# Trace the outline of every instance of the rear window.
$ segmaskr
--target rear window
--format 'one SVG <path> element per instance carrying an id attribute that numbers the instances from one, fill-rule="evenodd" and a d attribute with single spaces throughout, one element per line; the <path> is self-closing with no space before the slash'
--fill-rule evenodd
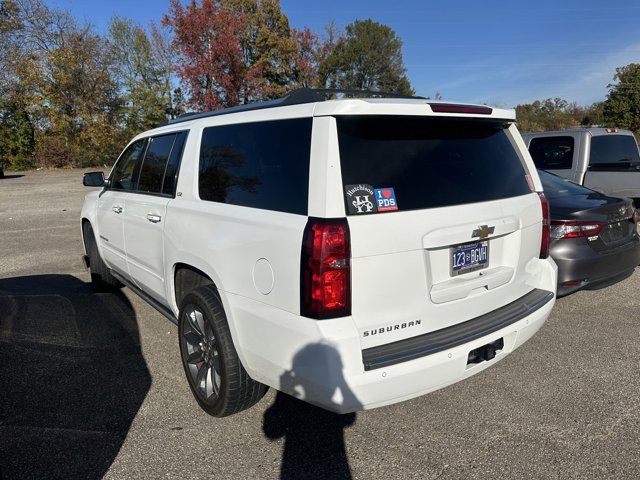
<path id="1" fill-rule="evenodd" d="M 570 136 L 557 136 L 555 137 L 533 138 L 529 145 L 529 150 L 536 167 L 542 169 L 554 170 L 571 169 L 574 150 L 574 139 Z"/>
<path id="2" fill-rule="evenodd" d="M 369 213 L 399 210 L 403 211 L 482 202 L 518 196 L 531 193 L 526 177 L 526 172 L 514 146 L 506 134 L 504 124 L 486 121 L 416 117 L 380 116 L 337 117 L 340 157 L 346 206 L 348 214 Z M 373 208 L 367 203 L 373 198 Z"/>
<path id="3" fill-rule="evenodd" d="M 547 172 L 540 170 L 538 172 L 544 191 L 546 198 L 555 198 L 578 195 L 588 195 L 594 193 L 594 191 L 586 188 L 574 183 L 569 180 Z"/>
<path id="4" fill-rule="evenodd" d="M 200 156 L 199 175 L 199 194 L 201 199 L 210 201 L 291 213 L 306 215 L 307 211 L 312 118 L 302 118 L 263 122 L 248 123 L 206 128 L 203 132 Z"/>
<path id="5" fill-rule="evenodd" d="M 610 170 L 615 171 L 628 169 L 637 166 L 640 162 L 640 158 L 634 137 L 630 135 L 602 135 L 592 137 L 591 142 L 589 166 L 591 170 L 599 170 L 603 171 Z"/>

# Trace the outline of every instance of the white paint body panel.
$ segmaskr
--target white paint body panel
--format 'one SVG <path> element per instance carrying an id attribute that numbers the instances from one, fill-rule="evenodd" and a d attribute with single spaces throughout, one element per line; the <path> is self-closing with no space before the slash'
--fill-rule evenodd
<path id="1" fill-rule="evenodd" d="M 123 193 L 116 191 L 106 190 L 96 200 L 96 222 L 92 224 L 101 255 L 104 261 L 109 267 L 122 273 L 128 273 L 125 249 L 123 222 L 124 201 Z M 121 210 L 121 213 L 117 213 L 114 209 Z"/>
<path id="2" fill-rule="evenodd" d="M 453 116 L 449 114 L 434 114 L 424 100 L 341 100 L 237 113 L 169 125 L 135 138 L 189 129 L 178 180 L 176 197 L 172 199 L 125 193 L 122 229 L 127 255 L 126 275 L 139 287 L 178 314 L 173 283 L 176 264 L 188 264 L 207 274 L 218 287 L 238 355 L 251 378 L 333 411 L 344 412 L 376 407 L 421 395 L 475 374 L 503 357 L 532 336 L 548 316 L 554 302 L 504 329 L 456 348 L 386 368 L 364 372 L 362 349 L 451 326 L 499 308 L 537 288 L 555 292 L 556 268 L 551 259 L 539 260 L 541 211 L 537 194 L 478 204 L 348 218 L 351 233 L 352 316 L 327 320 L 314 320 L 300 316 L 300 264 L 302 236 L 308 217 L 345 218 L 335 114 L 377 114 Z M 199 146 L 203 128 L 216 125 L 314 116 L 310 162 L 308 216 L 202 201 L 198 197 Z M 484 222 L 497 227 L 490 240 L 490 263 L 485 281 L 477 272 L 450 278 L 448 246 L 471 240 L 470 232 Z M 82 216 L 92 222 L 97 234 L 118 228 L 105 220 L 108 202 L 91 192 L 86 198 Z M 468 351 L 502 337 L 506 346 L 494 360 L 467 369 Z M 536 190 L 542 189 L 530 157 L 515 126 L 511 125 L 508 132 L 530 173 Z M 420 327 L 377 336 L 362 336 L 365 330 L 421 318 Z M 104 244 L 99 250 L 109 267 L 123 264 Z M 495 109 L 492 117 L 513 120 L 513 111 Z M 146 220 L 148 212 L 163 216 L 156 225 Z"/>
<path id="3" fill-rule="evenodd" d="M 131 193 L 126 193 L 123 217 L 125 245 L 129 275 L 135 284 L 160 302 L 166 304 L 166 296 L 164 250 L 164 226 L 169 199 L 165 197 Z M 159 219 L 158 223 L 152 223 L 149 219 L 149 215 Z"/>

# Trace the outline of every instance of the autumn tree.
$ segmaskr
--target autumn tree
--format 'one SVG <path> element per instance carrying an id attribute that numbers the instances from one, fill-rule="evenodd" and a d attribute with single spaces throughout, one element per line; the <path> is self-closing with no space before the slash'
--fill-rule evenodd
<path id="1" fill-rule="evenodd" d="M 34 167 L 35 137 L 35 130 L 25 106 L 13 101 L 0 103 L 0 158 L 14 169 L 19 170 Z"/>
<path id="2" fill-rule="evenodd" d="M 252 99 L 259 87 L 260 69 L 256 66 L 247 66 L 241 47 L 241 42 L 245 27 L 245 18 L 211 0 L 191 1 L 185 6 L 178 0 L 171 0 L 169 12 L 163 18 L 163 25 L 173 28 L 174 44 L 178 59 L 176 71 L 189 97 L 188 103 L 191 108 L 198 110 L 212 110 L 244 103 Z"/>
<path id="3" fill-rule="evenodd" d="M 368 19 L 366 20 L 357 20 L 346 27 L 344 36 L 338 40 L 330 55 L 319 64 L 319 80 L 322 85 L 331 88 L 384 91 L 389 92 L 407 94 L 414 94 L 407 76 L 402 55 L 402 41 L 389 26 Z"/>
<path id="4" fill-rule="evenodd" d="M 605 123 L 609 126 L 623 128 L 631 130 L 640 134 L 640 64 L 633 63 L 631 64 L 617 68 L 614 77 L 615 83 L 608 85 L 609 92 L 603 106 L 603 115 Z"/>
<path id="5" fill-rule="evenodd" d="M 153 53 L 160 71 L 163 93 L 163 97 L 169 100 L 170 105 L 166 112 L 169 118 L 174 118 L 184 113 L 184 100 L 182 90 L 178 87 L 174 87 L 174 73 L 173 68 L 176 62 L 176 53 L 173 45 L 170 28 L 164 27 L 156 22 L 152 22 L 150 28 L 150 36 Z"/>
<path id="6" fill-rule="evenodd" d="M 19 4 L 12 0 L 1 0 L 0 5 L 0 159 L 14 169 L 28 168 L 34 166 L 35 138 L 34 140 L 35 129 L 28 109 L 33 100 L 34 81 L 37 79 L 38 69 L 34 58 L 29 55 L 19 38 L 24 28 Z"/>
<path id="7" fill-rule="evenodd" d="M 292 29 L 292 33 L 295 39 L 296 50 L 291 67 L 293 83 L 296 87 L 304 87 L 311 88 L 316 86 L 318 82 L 318 76 L 319 54 L 321 48 L 321 44 L 317 35 L 312 32 L 309 28 L 306 27 L 301 30 Z"/>
<path id="8" fill-rule="evenodd" d="M 139 24 L 127 19 L 114 17 L 109 26 L 109 47 L 113 60 L 114 79 L 117 83 L 126 105 L 125 120 L 127 129 L 132 135 L 153 127 L 167 119 L 167 114 L 171 109 L 171 94 L 166 73 L 166 65 L 162 64 L 162 59 L 154 49 L 148 35 Z"/>
<path id="9" fill-rule="evenodd" d="M 64 46 L 45 53 L 43 60 L 44 67 L 43 102 L 40 106 L 45 115 L 46 127 L 38 147 L 38 157 L 44 164 L 53 166 L 86 165 L 93 163 L 112 163 L 127 135 L 116 127 L 121 123 L 122 104 L 116 83 L 112 77 L 109 52 L 105 41 L 85 27 L 65 33 Z"/>
<path id="10" fill-rule="evenodd" d="M 574 103 L 570 103 L 566 100 L 561 98 L 551 98 L 543 100 L 537 100 L 529 104 L 521 104 L 516 106 L 516 116 L 519 129 L 524 132 L 534 131 L 555 130 L 570 128 L 575 127 L 580 125 L 584 112 Z"/>
<path id="11" fill-rule="evenodd" d="M 243 29 L 240 39 L 240 45 L 245 65 L 249 68 L 254 69 L 258 72 L 256 96 L 260 99 L 281 97 L 293 88 L 299 85 L 297 74 L 302 72 L 295 67 L 301 67 L 304 61 L 298 62 L 300 56 L 308 52 L 302 51 L 311 45 L 311 32 L 307 31 L 300 36 L 297 31 L 290 28 L 288 17 L 282 12 L 279 0 L 221 0 L 221 4 L 242 19 Z M 298 39 L 307 43 L 302 49 L 299 48 Z"/>
<path id="12" fill-rule="evenodd" d="M 10 11 L 3 2 L 3 10 L 11 12 L 11 24 L 5 15 L 2 19 L 2 43 L 8 46 L 2 61 L 6 71 L 3 80 L 2 121 L 5 126 L 10 125 L 13 132 L 25 137 L 12 143 L 21 146 L 19 150 L 35 147 L 36 163 L 49 166 L 80 165 L 92 162 L 112 162 L 122 143 L 120 124 L 121 104 L 116 86 L 111 76 L 111 58 L 103 38 L 95 34 L 91 27 L 78 25 L 67 12 L 49 7 L 40 0 L 12 0 Z"/>

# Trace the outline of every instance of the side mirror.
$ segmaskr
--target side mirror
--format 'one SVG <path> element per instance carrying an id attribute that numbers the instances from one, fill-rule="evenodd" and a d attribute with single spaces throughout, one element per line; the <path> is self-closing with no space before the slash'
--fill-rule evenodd
<path id="1" fill-rule="evenodd" d="M 84 174 L 83 179 L 83 185 L 90 187 L 100 187 L 105 186 L 105 182 L 104 173 L 100 171 L 101 172 L 89 172 Z"/>

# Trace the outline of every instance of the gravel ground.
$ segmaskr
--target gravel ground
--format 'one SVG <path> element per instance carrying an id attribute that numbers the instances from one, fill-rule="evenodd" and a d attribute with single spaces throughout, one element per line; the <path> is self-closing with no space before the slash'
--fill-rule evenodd
<path id="1" fill-rule="evenodd" d="M 80 260 L 81 245 L 78 219 L 84 193 L 80 171 L 29 172 L 0 180 L 0 478 L 314 478 L 488 478 L 583 478 L 587 477 L 636 478 L 640 475 L 640 382 L 639 273 L 604 290 L 581 292 L 559 300 L 549 320 L 533 339 L 502 362 L 468 380 L 411 401 L 354 415 L 338 416 L 271 392 L 251 410 L 223 419 L 212 419 L 198 408 L 189 391 L 179 359 L 175 327 L 126 288 L 121 294 L 93 294 Z"/>

